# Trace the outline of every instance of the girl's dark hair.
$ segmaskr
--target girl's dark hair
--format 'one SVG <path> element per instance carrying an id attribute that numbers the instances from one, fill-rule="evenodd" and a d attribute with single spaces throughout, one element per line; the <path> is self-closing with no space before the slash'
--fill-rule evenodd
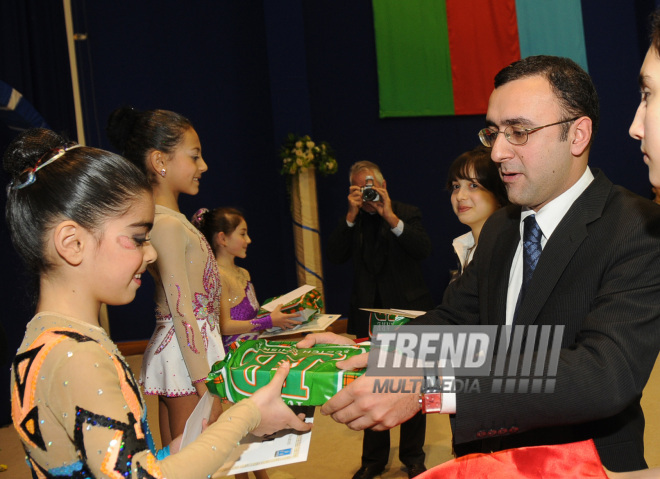
<path id="1" fill-rule="evenodd" d="M 120 107 L 110 114 L 106 128 L 107 135 L 110 141 L 120 154 L 140 168 L 153 181 L 153 173 L 147 167 L 147 157 L 150 152 L 157 150 L 170 155 L 183 138 L 184 133 L 193 126 L 190 120 L 180 114 L 166 110 L 155 110 L 139 111 L 131 107 Z"/>
<path id="2" fill-rule="evenodd" d="M 509 202 L 505 186 L 501 179 L 497 165 L 491 160 L 491 149 L 483 146 L 479 146 L 471 150 L 463 153 L 454 160 L 449 169 L 447 181 L 447 190 L 452 191 L 452 182 L 459 179 L 466 180 L 475 180 L 485 189 L 492 193 L 501 206 L 507 206 Z"/>
<path id="3" fill-rule="evenodd" d="M 650 17 L 651 27 L 651 46 L 655 48 L 657 55 L 660 55 L 660 7 L 652 13 Z"/>
<path id="4" fill-rule="evenodd" d="M 98 232 L 106 219 L 120 216 L 127 212 L 135 200 L 144 193 L 152 194 L 147 178 L 132 164 L 116 154 L 90 147 L 79 147 L 69 150 L 51 163 L 35 172 L 35 181 L 22 188 L 17 188 L 25 178 L 26 169 L 34 169 L 41 158 L 41 165 L 54 156 L 54 150 L 63 146 L 66 142 L 64 138 L 50 130 L 38 128 L 22 132 L 8 145 L 3 158 L 3 167 L 13 179 L 7 191 L 6 219 L 14 246 L 25 262 L 30 272 L 37 275 L 47 271 L 51 267 L 45 256 L 47 232 L 63 219 L 73 220 L 90 232 Z"/>
<path id="5" fill-rule="evenodd" d="M 201 232 L 211 246 L 215 255 L 217 252 L 217 246 L 213 239 L 219 232 L 223 232 L 226 236 L 231 235 L 245 218 L 242 212 L 235 208 L 229 207 L 220 207 L 212 210 L 204 208 L 197 211 L 192 217 L 191 221 Z"/>

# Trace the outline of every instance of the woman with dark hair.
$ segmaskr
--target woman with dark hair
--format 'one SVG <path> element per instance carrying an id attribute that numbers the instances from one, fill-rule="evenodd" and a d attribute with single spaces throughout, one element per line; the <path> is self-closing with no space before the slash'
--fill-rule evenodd
<path id="1" fill-rule="evenodd" d="M 294 319 L 298 314 L 282 313 L 279 304 L 271 314 L 257 318 L 259 306 L 249 272 L 235 264 L 235 258 L 246 258 L 247 248 L 251 242 L 246 221 L 242 213 L 237 208 L 221 207 L 210 210 L 204 208 L 197 211 L 191 222 L 198 227 L 212 247 L 218 266 L 223 290 L 220 319 L 223 341 L 226 350 L 235 340 L 256 339 L 259 332 L 274 327 L 289 329 L 301 323 Z"/>
<path id="2" fill-rule="evenodd" d="M 285 365 L 271 382 L 250 398 L 233 406 L 184 450 L 179 451 L 180 437 L 163 450 L 156 452 L 147 421 L 146 405 L 126 361 L 98 321 L 101 304 L 120 305 L 132 302 L 148 264 L 153 264 L 157 255 L 148 238 L 154 219 L 154 204 L 149 183 L 133 164 L 113 153 L 69 143 L 51 130 L 35 129 L 21 133 L 7 148 L 2 163 L 12 179 L 7 189 L 6 219 L 14 246 L 38 284 L 35 315 L 26 327 L 25 336 L 12 363 L 11 388 L 13 424 L 22 442 L 33 477 L 207 478 L 223 465 L 239 440 L 248 433 L 267 434 L 283 428 L 310 429 L 281 401 L 281 387 L 289 367 Z"/>
<path id="3" fill-rule="evenodd" d="M 159 395 L 159 419 L 162 442 L 166 444 L 183 432 L 186 421 L 207 389 L 204 381 L 212 365 L 225 357 L 219 323 L 220 285 L 216 262 L 210 246 L 205 239 L 180 211 L 178 201 L 180 194 L 196 195 L 199 190 L 201 177 L 208 169 L 203 157 L 199 138 L 190 121 L 178 113 L 164 110 L 139 111 L 126 107 L 114 111 L 109 118 L 107 129 L 108 137 L 125 157 L 143 171 L 149 180 L 156 205 L 156 212 L 151 241 L 158 253 L 158 260 L 148 267 L 155 283 L 156 328 L 145 352 L 140 379 L 146 394 Z M 214 401 L 213 419 L 221 409 L 219 401 Z"/>
<path id="4" fill-rule="evenodd" d="M 459 276 L 472 258 L 478 242 L 482 227 L 493 212 L 509 203 L 504 185 L 500 177 L 497 165 L 490 159 L 490 149 L 480 146 L 458 156 L 450 166 L 447 182 L 447 187 L 451 194 L 451 202 L 453 210 L 460 222 L 470 227 L 470 232 L 454 239 L 453 247 L 458 259 L 458 269 L 453 276 Z"/>

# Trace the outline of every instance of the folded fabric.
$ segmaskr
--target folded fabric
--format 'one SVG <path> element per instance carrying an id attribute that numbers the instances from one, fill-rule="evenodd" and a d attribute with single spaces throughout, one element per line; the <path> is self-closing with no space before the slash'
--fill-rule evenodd
<path id="1" fill-rule="evenodd" d="M 553 479 L 576 478 L 589 478 L 608 479 L 592 439 L 591 440 L 559 445 L 525 447 L 505 450 L 489 454 L 471 454 L 447 462 L 432 468 L 416 478 L 420 479 L 511 479 L 534 478 Z"/>
<path id="2" fill-rule="evenodd" d="M 224 359 L 214 364 L 207 378 L 206 384 L 211 392 L 234 403 L 251 395 L 271 380 L 281 362 L 288 361 L 291 365 L 290 371 L 282 391 L 282 398 L 286 404 L 313 406 L 321 405 L 345 386 L 363 374 L 365 369 L 350 371 L 341 370 L 336 367 L 336 362 L 369 351 L 369 346 L 353 345 L 319 345 L 306 349 L 298 349 L 295 345 L 297 341 L 276 341 L 263 339 L 234 342 Z"/>

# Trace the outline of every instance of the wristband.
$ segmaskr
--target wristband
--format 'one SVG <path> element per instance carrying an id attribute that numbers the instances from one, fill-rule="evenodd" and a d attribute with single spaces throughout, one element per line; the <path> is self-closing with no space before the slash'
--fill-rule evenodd
<path id="1" fill-rule="evenodd" d="M 420 392 L 419 402 L 421 406 L 422 413 L 426 414 L 431 413 L 440 413 L 442 408 L 442 394 L 440 384 L 441 382 L 439 376 L 425 376 L 422 382 L 421 393 Z"/>

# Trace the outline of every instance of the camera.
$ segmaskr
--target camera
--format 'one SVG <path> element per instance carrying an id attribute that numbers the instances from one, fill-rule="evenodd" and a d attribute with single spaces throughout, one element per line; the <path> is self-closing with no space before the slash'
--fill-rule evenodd
<path id="1" fill-rule="evenodd" d="M 374 184 L 374 180 L 372 176 L 366 176 L 365 181 L 365 186 L 361 188 L 362 197 L 363 201 L 374 202 L 379 201 L 380 197 L 377 191 L 373 188 Z"/>

